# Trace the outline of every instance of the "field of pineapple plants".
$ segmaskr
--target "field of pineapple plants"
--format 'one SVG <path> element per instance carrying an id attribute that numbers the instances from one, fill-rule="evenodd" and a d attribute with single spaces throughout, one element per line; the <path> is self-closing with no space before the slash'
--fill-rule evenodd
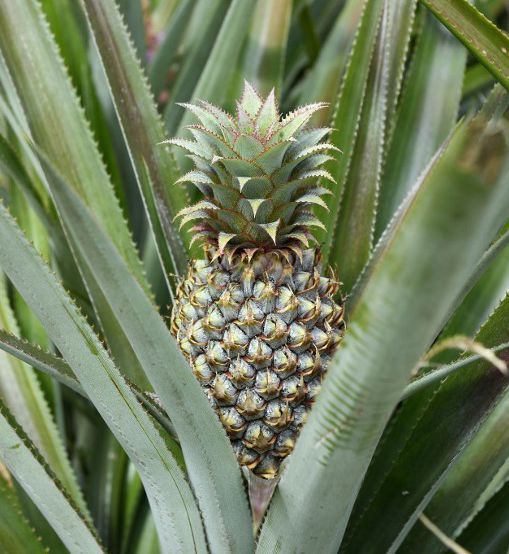
<path id="1" fill-rule="evenodd" d="M 0 552 L 7 554 L 69 553 L 156 554 L 176 553 L 507 554 L 509 550 L 509 118 L 509 8 L 503 0 L 0 0 Z"/>

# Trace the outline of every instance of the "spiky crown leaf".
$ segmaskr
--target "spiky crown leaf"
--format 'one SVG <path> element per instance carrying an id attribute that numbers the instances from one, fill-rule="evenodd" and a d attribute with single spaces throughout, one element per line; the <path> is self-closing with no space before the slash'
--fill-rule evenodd
<path id="1" fill-rule="evenodd" d="M 193 240 L 201 240 L 216 247 L 218 252 L 255 249 L 288 248 L 298 253 L 314 239 L 310 228 L 324 226 L 313 214 L 312 205 L 326 206 L 322 198 L 330 190 L 317 184 L 319 177 L 335 182 L 329 173 L 319 168 L 332 157 L 327 152 L 337 149 L 330 144 L 319 142 L 330 132 L 328 128 L 307 129 L 306 125 L 314 112 L 324 107 L 323 103 L 310 104 L 299 108 L 281 118 L 273 90 L 264 100 L 249 83 L 245 82 L 243 94 L 237 105 L 236 118 L 204 101 L 182 105 L 195 115 L 200 124 L 187 126 L 194 140 L 175 138 L 165 142 L 184 148 L 196 167 L 176 182 L 191 182 L 203 193 L 204 199 L 178 213 L 181 226 L 192 221 Z"/>

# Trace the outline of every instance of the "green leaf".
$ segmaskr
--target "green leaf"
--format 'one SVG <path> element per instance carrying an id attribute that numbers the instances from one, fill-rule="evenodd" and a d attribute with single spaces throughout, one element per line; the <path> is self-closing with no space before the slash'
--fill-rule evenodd
<path id="1" fill-rule="evenodd" d="M 87 63 L 91 57 L 89 38 L 86 27 L 86 20 L 76 0 L 41 0 L 42 7 L 60 54 L 73 84 L 83 105 L 85 116 L 89 123 L 110 176 L 122 209 L 126 209 L 126 185 L 121 176 L 122 167 L 119 167 L 123 159 L 115 157 L 114 144 L 117 138 L 117 125 L 111 125 L 110 110 L 105 110 L 100 100 L 102 86 L 96 86 L 94 79 L 98 79 L 98 73 L 95 69 L 94 62 Z M 133 5 L 139 4 L 134 1 Z"/>
<path id="2" fill-rule="evenodd" d="M 142 388 L 149 388 L 148 382 L 142 370 L 136 362 L 136 358 L 132 354 L 132 350 L 128 341 L 123 341 L 122 335 L 117 332 L 117 328 L 98 289 L 94 285 L 92 281 L 87 283 L 89 295 L 103 329 L 109 340 L 109 345 L 128 377 Z M 56 246 L 57 260 L 60 264 L 61 272 L 66 279 L 66 284 L 71 286 L 78 291 L 78 296 L 82 296 L 81 292 L 84 288 L 80 276 L 75 274 L 75 267 L 79 265 L 76 259 L 76 266 L 70 263 L 71 253 L 67 244 L 63 242 L 63 234 L 59 226 L 52 233 L 57 242 Z M 12 176 L 24 188 L 28 188 L 29 184 L 25 176 L 16 165 L 17 161 L 10 152 L 5 141 L 0 141 L 0 148 L 2 155 L 2 160 Z M 51 184 L 46 177 L 36 157 L 33 166 L 40 171 L 49 190 L 51 190 Z M 26 143 L 26 137 L 22 136 L 22 144 L 28 149 L 29 155 L 34 156 L 33 150 Z"/>
<path id="3" fill-rule="evenodd" d="M 371 533 L 375 529 L 381 540 L 381 548 L 399 544 L 410 529 L 421 510 L 438 486 L 437 479 L 462 447 L 476 424 L 476 417 L 482 418 L 490 408 L 489 404 L 493 399 L 493 388 L 478 385 L 477 374 L 475 379 L 470 378 L 476 369 L 475 363 L 465 368 L 465 360 L 443 367 L 422 378 L 424 386 L 419 389 L 419 380 L 409 385 L 405 392 L 406 396 L 415 385 L 419 392 L 412 394 L 395 413 L 382 438 L 360 491 L 343 547 L 345 552 L 355 552 L 364 539 L 367 528 Z M 471 397 L 469 392 L 447 389 L 449 381 L 462 380 L 462 375 L 466 386 L 472 381 L 478 388 L 478 392 L 472 392 L 472 396 L 486 390 L 486 397 L 465 403 L 463 399 Z M 441 402 L 447 410 L 450 401 L 451 410 L 458 409 L 458 420 L 455 415 L 439 416 L 441 403 L 437 398 L 437 390 L 441 381 L 450 374 L 442 386 L 451 395 Z M 505 104 L 506 98 L 500 86 L 492 96 L 484 109 L 484 114 L 488 115 Z M 477 337 L 478 341 L 497 348 L 503 348 L 505 340 L 487 340 Z M 508 209 L 504 206 L 495 221 L 493 231 L 498 228 Z M 481 377 L 490 378 L 492 372 L 479 370 Z M 431 437 L 435 437 L 439 445 L 437 451 L 432 447 Z M 387 519 L 380 520 L 380 509 L 388 513 Z M 503 154 L 492 151 L 493 159 L 498 159 Z M 435 410 L 428 411 L 429 405 L 436 400 Z M 397 474 L 401 454 L 403 470 Z M 423 435 L 431 438 L 424 443 L 420 439 Z M 460 410 L 456 402 L 463 402 Z M 411 465 L 411 472 L 404 475 Z M 456 306 L 457 298 L 450 306 Z M 401 491 L 395 497 L 394 490 Z M 412 479 L 418 473 L 419 479 Z M 442 379 L 435 379 L 441 374 Z M 429 430 L 423 429 L 428 424 Z"/>
<path id="4" fill-rule="evenodd" d="M 509 37 L 466 0 L 420 0 L 422 4 L 428 8 L 442 24 L 446 26 L 456 38 L 460 40 L 477 60 L 484 65 L 505 88 L 509 90 Z"/>
<path id="5" fill-rule="evenodd" d="M 0 110 L 8 122 L 10 131 L 15 134 L 16 139 L 12 138 L 9 142 L 1 134 L 0 145 L 0 167 L 15 184 L 19 192 L 23 194 L 33 210 L 48 231 L 52 242 L 52 258 L 58 266 L 62 278 L 68 287 L 78 297 L 83 298 L 85 294 L 84 286 L 76 266 L 72 261 L 72 257 L 49 194 L 46 178 L 35 154 L 26 142 L 26 137 L 30 135 L 30 129 L 15 89 L 0 55 L 0 87 L 5 89 L 5 99 L 10 100 L 8 105 L 0 93 Z"/>
<path id="6" fill-rule="evenodd" d="M 133 465 L 129 462 L 124 485 L 124 500 L 122 538 L 122 552 L 128 551 L 134 551 L 134 549 L 128 549 L 128 545 L 132 545 L 134 541 L 132 540 L 134 531 L 140 527 L 140 520 L 142 519 L 139 513 L 140 508 L 146 504 L 141 501 L 143 498 L 143 487 L 139 475 L 135 470 Z M 158 547 L 157 534 L 154 528 L 155 540 Z M 150 516 L 150 511 L 147 512 Z"/>
<path id="7" fill-rule="evenodd" d="M 453 128 L 457 117 L 466 58 L 466 50 L 428 14 L 423 19 L 415 48 L 390 137 L 386 155 L 385 167 L 381 183 L 376 233 L 376 240 L 380 237 L 396 210 L 419 176 Z"/>
<path id="8" fill-rule="evenodd" d="M 68 364 L 61 358 L 47 352 L 36 346 L 0 329 L 0 348 L 4 351 L 14 356 L 29 365 L 56 379 L 79 394 L 85 396 L 86 394 Z"/>
<path id="9" fill-rule="evenodd" d="M 457 361 L 447 364 L 440 365 L 434 369 L 427 371 L 423 370 L 419 375 L 406 386 L 402 396 L 403 400 L 432 385 L 436 385 L 450 374 L 467 366 L 481 359 L 482 355 L 477 354 L 466 357 L 462 357 Z M 509 341 L 490 348 L 491 351 L 495 353 L 509 349 Z"/>
<path id="10" fill-rule="evenodd" d="M 282 81 L 289 27 L 292 13 L 292 0 L 264 0 L 257 3 L 248 35 L 246 49 L 239 67 L 239 85 L 243 85 L 244 78 L 263 96 L 268 95 L 272 88 L 275 88 L 277 96 L 281 94 Z"/>
<path id="11" fill-rule="evenodd" d="M 143 409 L 112 362 L 104 348 L 57 281 L 23 237 L 3 206 L 0 209 L 0 264 L 15 286 L 44 325 L 49 335 L 80 381 L 86 393 L 135 464 L 143 480 L 156 522 L 161 541 L 169 550 L 187 552 L 196 550 L 202 552 L 206 551 L 200 516 L 192 492 L 179 466 L 149 416 Z"/>
<path id="12" fill-rule="evenodd" d="M 509 483 L 506 483 L 502 489 L 491 499 L 485 507 L 458 538 L 461 544 L 471 552 L 481 552 L 484 554 L 497 554 L 505 551 L 509 540 Z"/>
<path id="13" fill-rule="evenodd" d="M 463 84 L 462 95 L 463 98 L 468 97 L 485 89 L 493 86 L 494 78 L 481 64 L 477 63 L 467 68 Z"/>
<path id="14" fill-rule="evenodd" d="M 378 29 L 384 4 L 384 0 L 365 0 L 362 15 L 357 30 L 344 79 L 342 83 L 337 104 L 331 125 L 333 129 L 330 142 L 341 151 L 336 161 L 330 163 L 325 167 L 333 176 L 336 182 L 333 190 L 334 194 L 327 201 L 329 212 L 324 216 L 324 221 L 329 232 L 323 235 L 317 234 L 324 241 L 323 250 L 325 259 L 327 259 L 334 240 L 336 223 L 343 191 L 359 129 L 359 124 L 365 97 L 372 57 L 376 42 Z"/>
<path id="15" fill-rule="evenodd" d="M 189 102 L 193 95 L 193 91 L 201 76 L 225 17 L 229 4 L 224 0 L 209 0 L 205 2 L 198 2 L 192 18 L 188 32 L 188 42 L 184 48 L 186 53 L 172 88 L 169 102 L 165 110 L 164 117 L 169 136 L 175 136 L 185 111 L 177 103 L 184 102 Z"/>
<path id="16" fill-rule="evenodd" d="M 68 233 L 88 277 L 102 293 L 105 305 L 115 319 L 119 330 L 129 343 L 173 423 L 183 450 L 187 469 L 197 497 L 207 529 L 209 543 L 220 552 L 249 551 L 252 545 L 251 522 L 239 467 L 225 432 L 166 325 L 123 262 L 115 248 L 84 205 L 68 185 L 53 171 L 52 182 L 54 194 Z M 86 391 L 93 400 L 82 377 L 67 359 Z"/>
<path id="17" fill-rule="evenodd" d="M 9 182 L 9 204 L 13 214 L 22 229 L 26 235 L 33 243 L 36 249 L 44 259 L 51 260 L 51 240 L 46 228 L 30 205 L 21 189 L 16 186 L 11 179 Z M 29 339 L 42 345 L 48 348 L 49 344 L 44 330 L 40 324 L 33 316 L 30 310 L 19 295 L 15 294 L 12 300 L 12 304 L 16 319 L 18 321 L 22 334 Z"/>
<path id="18" fill-rule="evenodd" d="M 8 66 L 24 108 L 35 142 L 43 146 L 46 153 L 102 222 L 109 235 L 139 281 L 147 289 L 138 258 L 110 181 L 76 95 L 69 80 L 38 4 L 27 0 L 21 0 L 16 2 L 1 3 L 0 8 L 0 47 Z"/>
<path id="19" fill-rule="evenodd" d="M 334 267 L 340 267 L 344 293 L 348 293 L 369 258 L 372 247 L 373 229 L 376 218 L 377 195 L 381 171 L 386 130 L 386 115 L 388 103 L 388 87 L 390 74 L 392 51 L 395 45 L 392 34 L 393 20 L 398 18 L 401 13 L 390 2 L 384 2 L 378 36 L 370 63 L 371 65 L 366 83 L 365 96 L 359 121 L 356 141 L 351 152 L 346 155 L 350 157 L 349 169 L 343 184 L 342 200 L 334 224 L 328 260 Z"/>
<path id="20" fill-rule="evenodd" d="M 144 13 L 144 5 L 140 2 L 133 2 L 130 0 L 119 0 L 115 3 L 126 23 L 126 28 L 131 38 L 134 49 L 137 57 L 140 61 L 142 65 L 145 65 L 147 58 L 147 45 L 150 29 L 147 30 L 148 19 L 149 15 Z"/>
<path id="21" fill-rule="evenodd" d="M 487 17 L 493 20 L 497 19 L 505 9 L 505 0 L 484 0 L 481 2 L 479 2 L 478 9 Z"/>
<path id="22" fill-rule="evenodd" d="M 416 0 L 398 0 L 388 5 L 392 5 L 393 15 L 391 22 L 391 47 L 392 49 L 390 59 L 391 66 L 389 71 L 388 88 L 387 96 L 388 100 L 387 112 L 386 116 L 387 120 L 387 128 L 388 132 L 392 131 L 394 123 L 394 113 L 397 107 L 405 70 L 410 43 L 414 30 L 414 22 L 416 11 Z"/>
<path id="23" fill-rule="evenodd" d="M 507 433 L 507 417 L 509 402 L 509 393 L 506 377 L 484 360 L 479 360 L 467 368 L 452 374 L 437 389 L 408 440 L 412 446 L 405 448 L 397 460 L 376 500 L 377 506 L 384 496 L 387 500 L 388 486 L 394 496 L 396 479 L 399 484 L 396 490 L 411 490 L 404 499 L 400 498 L 397 507 L 393 505 L 387 518 L 395 518 L 394 527 L 398 525 L 405 530 L 390 538 L 399 544 L 405 533 L 423 508 L 426 515 L 445 533 L 456 539 L 472 513 L 476 501 L 509 456 L 509 437 Z M 488 347 L 509 341 L 509 297 L 506 297 L 476 336 L 476 341 Z M 435 552 L 435 541 L 417 524 L 402 544 L 402 548 L 411 551 L 416 548 L 422 553 Z M 418 482 L 402 478 L 410 466 L 419 474 Z M 417 437 L 427 436 L 426 443 L 418 442 Z M 507 352 L 498 355 L 507 360 Z"/>
<path id="24" fill-rule="evenodd" d="M 378 248 L 350 306 L 350 320 L 342 346 L 332 360 L 320 394 L 299 439 L 274 496 L 259 539 L 258 552 L 271 552 L 278 546 L 281 552 L 306 551 L 334 551 L 338 548 L 363 478 L 386 422 L 399 400 L 413 368 L 437 335 L 444 317 L 499 225 L 502 212 L 509 208 L 509 191 L 506 185 L 509 167 L 500 157 L 500 150 L 507 156 L 508 151 L 500 126 L 482 114 L 461 126 L 449 144 L 448 148 L 416 190 Z M 484 169 L 489 153 L 496 162 L 494 173 L 487 173 Z M 373 547 L 380 548 L 377 534 Z M 387 348 L 397 343 L 398 348 Z"/>
<path id="25" fill-rule="evenodd" d="M 69 365 L 61 358 L 43 350 L 39 347 L 17 337 L 0 329 L 0 349 L 12 355 L 36 369 L 49 376 L 88 399 L 87 394 L 75 376 Z M 151 396 L 145 392 L 141 391 L 134 385 L 128 382 L 129 387 L 146 410 L 150 414 L 155 418 L 158 422 L 169 434 L 174 440 L 175 434 L 173 426 L 166 413 Z"/>
<path id="26" fill-rule="evenodd" d="M 440 339 L 459 334 L 473 336 L 477 333 L 481 325 L 504 297 L 509 287 L 509 248 L 506 243 L 509 237 L 509 231 L 505 238 L 506 246 L 497 242 L 483 256 L 478 267 L 467 284 L 467 288 L 457 301 L 458 306 L 440 335 Z M 494 249 L 499 248 L 498 252 Z"/>
<path id="27" fill-rule="evenodd" d="M 23 231 L 44 259 L 48 260 L 52 259 L 51 249 L 52 243 L 48 231 L 28 202 L 23 191 L 9 179 L 9 203 L 11 211 Z M 12 294 L 11 305 L 22 336 L 46 349 L 50 347 L 50 342 L 44 329 L 20 295 L 15 290 Z M 56 424 L 61 436 L 66 436 L 66 429 L 60 385 L 47 376 L 39 375 L 39 384 L 51 410 L 55 417 Z M 55 250 L 58 244 L 55 240 Z"/>
<path id="28" fill-rule="evenodd" d="M 31 207 L 48 232 L 50 232 L 57 244 L 55 249 L 63 247 L 65 243 L 65 239 L 60 228 L 51 218 L 48 214 L 45 200 L 34 185 L 31 179 L 10 142 L 0 133 L 0 168 L 5 176 L 9 176 L 18 186 L 18 190 L 22 192 L 29 201 Z"/>
<path id="29" fill-rule="evenodd" d="M 344 69 L 363 7 L 362 3 L 357 0 L 348 0 L 336 19 L 334 26 L 320 50 L 318 59 L 305 77 L 302 86 L 299 96 L 299 105 L 311 102 L 326 102 L 330 105 L 314 114 L 310 123 L 318 127 L 327 125 L 331 119 L 341 80 L 341 76 Z"/>
<path id="30" fill-rule="evenodd" d="M 35 554 L 43 554 L 45 551 L 42 541 L 38 538 L 28 522 L 24 517 L 12 483 L 9 483 L 2 474 L 2 467 L 0 464 L 0 548 L 4 553 L 27 552 Z"/>
<path id="31" fill-rule="evenodd" d="M 249 29 L 252 13 L 252 4 L 241 0 L 232 0 L 230 4 L 219 33 L 215 41 L 213 49 L 209 54 L 207 62 L 193 91 L 191 99 L 184 100 L 194 102 L 202 100 L 221 106 L 227 99 L 228 86 L 234 74 L 235 67 L 240 53 L 240 49 Z M 181 137 L 183 128 L 193 122 L 193 115 L 187 111 L 183 116 L 176 134 Z M 186 168 L 186 163 L 182 153 L 178 152 L 177 159 L 181 168 Z"/>
<path id="32" fill-rule="evenodd" d="M 478 262 L 475 270 L 466 283 L 453 308 L 449 319 L 440 336 L 440 340 L 446 337 L 458 334 L 469 335 L 476 335 L 481 325 L 505 296 L 509 285 L 508 261 L 509 253 L 509 225 L 506 223 L 498 237 L 489 247 Z M 499 85 L 494 90 L 502 90 Z M 440 356 L 441 361 L 444 361 L 444 357 Z"/>
<path id="33" fill-rule="evenodd" d="M 293 12 L 294 16 L 291 25 L 287 48 L 284 82 L 284 90 L 288 93 L 283 95 L 284 103 L 289 109 L 296 104 L 292 100 L 297 90 L 292 94 L 292 89 L 312 63 L 316 64 L 318 60 L 317 56 L 316 45 L 325 44 L 327 37 L 344 6 L 344 2 L 332 2 L 325 0 L 296 0 Z M 304 33 L 313 33 L 313 38 L 303 37 Z M 305 5 L 302 12 L 301 8 L 302 4 L 308 4 L 309 10 Z"/>
<path id="34" fill-rule="evenodd" d="M 298 9 L 296 14 L 299 26 L 300 26 L 302 41 L 310 63 L 314 63 L 317 59 L 320 48 L 320 40 L 316 28 L 313 15 L 310 9 L 309 2 L 306 0 L 301 2 L 300 3 L 300 9 Z"/>
<path id="35" fill-rule="evenodd" d="M 165 133 L 143 73 L 115 3 L 111 1 L 82 0 L 103 67 L 108 79 L 112 98 L 119 118 L 138 182 L 167 282 L 168 290 L 172 290 L 169 280 L 169 274 L 183 275 L 187 266 L 187 256 L 179 234 L 173 223 L 173 219 L 177 212 L 189 204 L 187 196 L 181 186 L 175 185 L 178 176 L 174 162 L 168 148 L 159 144 L 166 138 Z M 147 184 L 146 172 L 150 178 Z"/>
<path id="36" fill-rule="evenodd" d="M 22 426 L 32 441 L 43 454 L 51 466 L 53 471 L 66 489 L 68 494 L 84 514 L 88 517 L 87 510 L 75 475 L 71 467 L 62 441 L 45 398 L 33 370 L 24 363 L 2 353 L 0 368 L 0 397 Z M 9 303 L 4 273 L 0 273 L 0 328 L 12 333 L 19 333 L 18 325 Z"/>
<path id="37" fill-rule="evenodd" d="M 119 552 L 121 537 L 121 519 L 123 508 L 124 481 L 126 474 L 128 458 L 121 446 L 106 426 L 101 432 L 96 434 L 94 442 L 94 465 L 87 482 L 88 500 L 98 532 L 102 538 L 109 552 Z"/>
<path id="38" fill-rule="evenodd" d="M 78 550 L 93 553 L 99 553 L 103 552 L 96 534 L 79 510 L 68 497 L 55 477 L 22 429 L 21 429 L 0 399 L 0 457 L 12 474 L 32 499 L 70 551 Z"/>
<path id="39" fill-rule="evenodd" d="M 168 26 L 164 33 L 164 37 L 156 51 L 153 59 L 150 64 L 149 76 L 152 90 L 158 100 L 167 85 L 172 64 L 176 59 L 178 55 L 178 49 L 181 43 L 194 9 L 196 6 L 196 2 L 184 1 L 186 2 L 180 2 L 175 11 L 172 15 Z"/>
<path id="40" fill-rule="evenodd" d="M 155 528 L 153 520 L 148 512 L 148 514 L 146 514 L 142 523 L 142 529 L 133 551 L 139 554 L 159 554 L 160 551 Z"/>

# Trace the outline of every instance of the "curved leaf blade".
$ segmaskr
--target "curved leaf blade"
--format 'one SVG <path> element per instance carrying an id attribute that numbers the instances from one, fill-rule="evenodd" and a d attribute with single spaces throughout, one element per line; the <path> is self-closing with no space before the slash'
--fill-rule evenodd
<path id="1" fill-rule="evenodd" d="M 402 396 L 402 400 L 406 399 L 428 387 L 439 384 L 443 380 L 450 374 L 461 369 L 483 358 L 480 354 L 475 354 L 470 356 L 464 357 L 455 362 L 439 366 L 438 368 L 432 370 L 421 374 L 407 385 Z M 509 341 L 490 348 L 493 353 L 497 353 L 509 349 Z"/>
<path id="2" fill-rule="evenodd" d="M 12 355 L 42 372 L 53 377 L 79 394 L 86 396 L 85 392 L 74 375 L 71 369 L 63 359 L 44 351 L 38 347 L 15 336 L 1 329 L 0 330 L 0 349 Z"/>
<path id="3" fill-rule="evenodd" d="M 348 0 L 344 7 L 338 15 L 333 28 L 330 32 L 320 50 L 318 59 L 304 78 L 302 88 L 299 95 L 299 105 L 315 102 L 327 102 L 328 106 L 312 115 L 310 123 L 318 127 L 328 125 L 331 119 L 337 97 L 343 71 L 345 67 L 362 11 L 363 5 L 357 0 Z"/>
<path id="4" fill-rule="evenodd" d="M 482 511 L 477 516 L 459 537 L 458 541 L 472 552 L 481 552 L 484 554 L 497 554 L 506 550 L 509 539 L 509 483 L 506 483 L 502 489 L 490 500 Z"/>
<path id="5" fill-rule="evenodd" d="M 89 398 L 74 374 L 69 365 L 61 358 L 43 350 L 37 346 L 23 340 L 0 329 L 0 349 L 8 353 L 45 374 L 52 377 L 60 383 L 70 388 L 82 396 Z M 135 386 L 128 382 L 129 386 L 146 411 L 154 417 L 168 433 L 175 440 L 175 431 L 167 415 L 151 395 L 141 391 Z"/>
<path id="6" fill-rule="evenodd" d="M 357 139 L 360 120 L 364 103 L 372 56 L 376 43 L 377 33 L 384 4 L 384 0 L 365 0 L 349 59 L 331 124 L 333 130 L 330 142 L 342 152 L 335 161 L 331 162 L 326 168 L 332 175 L 336 182 L 334 186 L 333 193 L 327 201 L 329 210 L 324 219 L 325 225 L 330 232 L 326 234 L 317 234 L 323 242 L 324 259 L 327 259 L 334 242 L 338 215 L 346 181 L 351 162 L 352 153 Z"/>
<path id="7" fill-rule="evenodd" d="M 0 356 L 0 397 L 4 403 L 51 466 L 52 470 L 65 488 L 68 494 L 86 517 L 90 517 L 74 472 L 69 461 L 62 439 L 42 389 L 32 369 L 18 359 L 10 358 L 2 352 Z M 18 324 L 9 302 L 5 276 L 0 269 L 0 328 L 13 333 L 19 333 Z M 0 329 L 0 333 L 6 332 Z"/>
<path id="8" fill-rule="evenodd" d="M 466 0 L 420 0 L 422 4 L 428 8 L 468 49 L 493 75 L 505 88 L 509 90 L 509 37 Z"/>
<path id="9" fill-rule="evenodd" d="M 399 90 L 416 3 L 406 1 L 400 2 L 384 2 L 378 34 L 374 50 L 371 57 L 363 104 L 358 125 L 357 138 L 351 146 L 352 151 L 344 154 L 350 158 L 349 166 L 342 188 L 342 196 L 335 222 L 335 228 L 328 260 L 334 267 L 339 267 L 344 293 L 349 292 L 370 256 L 374 239 L 374 230 L 377 214 L 379 189 L 387 137 L 392 124 L 391 120 Z"/>
<path id="10" fill-rule="evenodd" d="M 250 516 L 239 466 L 224 430 L 163 320 L 125 265 L 114 246 L 75 193 L 46 162 L 42 160 L 51 178 L 57 204 L 74 249 L 89 279 L 100 292 L 121 333 L 129 343 L 173 423 L 183 450 L 187 469 L 202 511 L 208 534 L 209 543 L 219 552 L 250 551 L 253 541 Z M 80 375 L 76 373 L 86 391 L 85 385 Z"/>
<path id="11" fill-rule="evenodd" d="M 51 339 L 63 355 L 101 415 L 135 464 L 143 480 L 156 522 L 162 546 L 165 551 L 194 552 L 205 552 L 206 548 L 199 512 L 192 492 L 177 462 L 148 415 L 142 408 L 96 336 L 62 288 L 28 243 L 4 207 L 0 205 L 0 264 L 15 286 L 44 325 Z"/>
<path id="12" fill-rule="evenodd" d="M 509 439 L 507 432 L 509 397 L 509 380 L 484 360 L 479 360 L 466 369 L 454 373 L 439 386 L 421 418 L 413 430 L 408 442 L 413 446 L 404 449 L 384 484 L 381 495 L 387 494 L 387 487 L 391 486 L 394 494 L 394 479 L 399 479 L 400 487 L 406 487 L 407 480 L 400 478 L 410 466 L 420 473 L 419 483 L 413 483 L 411 493 L 399 501 L 396 514 L 395 506 L 391 506 L 389 518 L 395 518 L 393 548 L 400 544 L 402 548 L 410 551 L 417 547 L 423 553 L 435 552 L 436 543 L 418 523 L 403 541 L 410 524 L 414 523 L 423 507 L 426 514 L 444 533 L 456 539 L 471 516 L 475 503 L 496 473 L 509 457 Z M 509 297 L 506 297 L 476 336 L 477 341 L 488 347 L 509 341 Z M 415 437 L 427 436 L 426 444 L 418 444 Z M 395 527 L 399 523 L 406 533 L 395 534 Z M 507 349 L 498 355 L 503 359 L 509 360 Z"/>
<path id="13" fill-rule="evenodd" d="M 402 94 L 401 102 L 396 111 L 395 121 L 388 144 L 384 170 L 381 182 L 375 239 L 379 238 L 400 204 L 430 160 L 452 130 L 457 118 L 467 51 L 427 13 L 418 37 Z"/>
<path id="14" fill-rule="evenodd" d="M 109 82 L 110 92 L 120 122 L 152 230 L 169 291 L 173 289 L 168 279 L 171 274 L 183 275 L 187 266 L 187 256 L 177 228 L 173 225 L 173 218 L 178 212 L 189 204 L 187 195 L 181 186 L 175 184 L 178 178 L 176 167 L 168 148 L 160 145 L 166 137 L 161 119 L 157 112 L 145 77 L 136 56 L 120 14 L 114 2 L 93 0 L 82 0 L 92 34 L 94 38 L 102 65 Z"/>
<path id="15" fill-rule="evenodd" d="M 380 547 L 395 550 L 409 532 L 420 513 L 438 486 L 438 480 L 468 439 L 470 432 L 477 424 L 476 417 L 482 418 L 492 407 L 491 403 L 500 392 L 501 383 L 491 371 L 474 371 L 480 367 L 475 364 L 469 368 L 454 372 L 447 378 L 442 386 L 447 391 L 449 381 L 461 384 L 445 399 L 437 393 L 441 383 L 435 381 L 433 386 L 425 387 L 405 401 L 394 415 L 379 444 L 358 496 L 345 541 L 342 548 L 344 552 L 356 552 L 363 540 L 367 529 L 371 534 L 376 529 Z M 496 112 L 507 105 L 507 95 L 500 85 L 495 90 L 480 114 L 469 125 L 475 136 L 475 125 L 493 117 L 497 118 Z M 503 180 L 508 162 L 506 149 L 498 153 L 485 134 L 484 139 L 493 159 L 498 159 L 505 167 L 500 175 Z M 504 202 L 492 221 L 492 234 L 496 232 L 506 218 L 507 206 Z M 437 421 L 425 415 L 432 402 L 436 413 L 448 413 L 448 406 L 457 408 Z M 506 342 L 477 337 L 478 341 L 497 348 Z M 423 435 L 437 440 L 439 454 L 426 442 L 420 440 Z M 464 133 L 465 122 L 454 132 L 453 141 L 457 140 L 458 133 Z M 435 167 L 442 162 L 449 149 L 445 149 L 440 160 L 434 162 Z M 486 388 L 475 386 L 486 378 Z M 467 274 L 461 293 L 472 275 Z M 471 396 L 477 399 L 471 403 L 463 401 Z M 436 328 L 437 335 L 443 326 L 444 320 Z M 419 479 L 415 480 L 416 468 L 420 468 Z M 457 298 L 449 305 L 452 309 L 456 304 Z M 379 518 L 381 509 L 387 518 Z M 400 457 L 403 470 L 398 472 Z M 465 393 L 473 382 L 475 388 Z M 504 130 L 504 119 L 499 123 Z M 395 486 L 400 494 L 394 495 Z M 391 481 L 397 472 L 396 481 Z M 486 130 L 489 135 L 490 122 Z M 410 473 L 404 474 L 411 467 Z"/>
<path id="16" fill-rule="evenodd" d="M 346 155 L 350 157 L 349 169 L 343 185 L 342 200 L 337 214 L 328 263 L 340 268 L 343 289 L 346 294 L 350 291 L 370 255 L 373 239 L 373 229 L 376 218 L 376 211 L 379 182 L 381 171 L 386 130 L 386 116 L 388 101 L 389 72 L 391 65 L 392 35 L 392 19 L 400 15 L 389 2 L 384 2 L 378 34 L 370 64 L 362 110 L 358 124 L 357 137 L 351 152 Z"/>
<path id="17" fill-rule="evenodd" d="M 17 480 L 31 498 L 70 551 L 86 553 L 102 553 L 103 551 L 96 534 L 87 522 L 85 518 L 73 504 L 42 458 L 24 432 L 17 424 L 0 399 L 0 457 Z"/>
<path id="18" fill-rule="evenodd" d="M 140 283 L 148 290 L 141 266 L 110 181 L 77 97 L 64 68 L 38 2 L 21 0 L 16 2 L 1 2 L 0 7 L 0 47 L 8 66 L 24 108 L 35 142 L 44 145 L 45 150 L 62 173 L 101 220 L 109 234 Z"/>
<path id="19" fill-rule="evenodd" d="M 8 481 L 6 476 L 2 475 L 2 467 L 0 464 L 0 549 L 4 552 L 28 552 L 36 554 L 42 554 L 46 551 L 41 540 L 36 535 L 29 523 L 23 516 L 21 512 L 21 507 L 13 487 L 13 483 Z M 5 474 L 7 472 L 4 467 Z"/>
<path id="20" fill-rule="evenodd" d="M 509 380 L 499 377 L 498 388 L 493 391 L 492 381 L 497 377 L 495 369 L 485 362 L 479 361 L 474 368 L 469 368 L 468 372 L 459 372 L 446 381 L 439 389 L 426 414 L 426 420 L 435 426 L 438 419 L 446 421 L 449 428 L 446 435 L 447 449 L 451 448 L 452 431 L 459 421 L 464 430 L 463 443 L 456 447 L 461 453 L 450 470 L 444 472 L 445 477 L 425 510 L 427 516 L 448 535 L 456 539 L 479 509 L 477 503 L 499 470 L 509 458 L 509 437 L 507 431 L 509 408 Z M 498 340 L 509 340 L 509 297 L 506 297 L 479 332 L 477 339 L 487 346 L 492 346 Z M 437 552 L 436 546 L 417 524 L 403 543 L 403 547 L 411 549 L 417 545 L 422 553 Z M 436 432 L 431 435 L 429 446 L 437 444 L 441 437 Z M 436 466 L 443 467 L 448 458 L 443 461 L 446 450 L 441 448 L 441 460 Z M 454 398 L 462 399 L 464 406 L 454 406 Z M 509 361 L 509 354 L 506 350 L 498 356 Z M 466 425 L 473 418 L 471 414 L 478 411 L 477 420 Z M 424 417 L 416 430 L 418 434 L 424 422 Z M 469 442 L 467 434 L 472 434 L 472 429 L 476 432 Z M 491 405 L 485 408 L 491 393 Z M 454 497 L 454 509 L 451 501 Z M 440 396 L 441 404 L 437 401 Z"/>
<path id="21" fill-rule="evenodd" d="M 261 95 L 266 96 L 274 87 L 278 98 L 281 93 L 283 73 L 288 35 L 292 11 L 292 0 L 263 0 L 257 3 L 247 41 L 246 50 L 239 68 L 240 80 L 247 79 Z"/>

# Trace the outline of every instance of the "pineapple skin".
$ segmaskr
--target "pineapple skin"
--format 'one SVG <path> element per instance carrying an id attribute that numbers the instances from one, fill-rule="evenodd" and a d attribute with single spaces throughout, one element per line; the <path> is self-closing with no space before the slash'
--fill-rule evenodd
<path id="1" fill-rule="evenodd" d="M 171 319 L 171 329 L 229 436 L 240 464 L 247 467 L 260 477 L 270 479 L 275 477 L 283 460 L 293 451 L 298 434 L 321 387 L 321 382 L 331 356 L 341 340 L 344 331 L 343 306 L 333 300 L 340 284 L 333 278 L 322 275 L 320 250 L 316 249 L 303 249 L 301 258 L 292 252 L 278 249 L 234 256 L 220 255 L 215 248 L 206 248 L 205 259 L 191 261 L 186 275 L 179 285 Z"/>

